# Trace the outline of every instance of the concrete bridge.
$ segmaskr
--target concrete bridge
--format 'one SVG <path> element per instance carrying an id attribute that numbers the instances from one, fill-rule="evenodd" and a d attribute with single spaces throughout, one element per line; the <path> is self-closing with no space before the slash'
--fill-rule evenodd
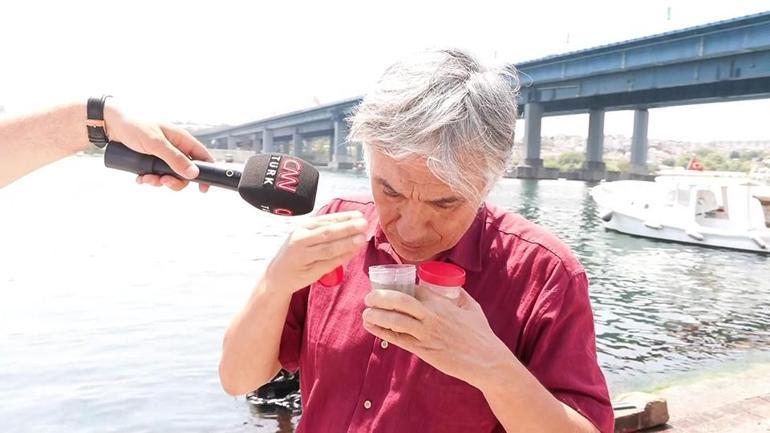
<path id="1" fill-rule="evenodd" d="M 278 152 L 289 153 L 318 164 L 331 163 L 340 168 L 351 168 L 354 162 L 362 159 L 361 143 L 353 145 L 347 142 L 348 126 L 345 119 L 360 102 L 361 97 L 288 113 L 236 126 L 207 131 L 202 131 L 195 134 L 196 138 L 212 149 L 250 149 L 256 152 Z M 319 160 L 309 153 L 309 149 L 305 146 L 308 141 L 320 137 L 329 137 L 329 152 L 327 161 Z"/>
<path id="2" fill-rule="evenodd" d="M 524 159 L 514 172 L 519 177 L 553 177 L 553 170 L 545 169 L 541 157 L 541 123 L 544 116 L 589 112 L 589 119 L 584 170 L 586 179 L 600 179 L 606 174 L 603 160 L 604 114 L 611 110 L 634 110 L 631 158 L 631 172 L 639 174 L 647 173 L 647 145 L 648 109 L 657 107 L 770 97 L 770 11 L 762 13 L 520 63 L 516 65 L 522 74 L 520 105 L 525 124 Z M 345 119 L 362 99 L 359 97 L 217 130 L 199 132 L 196 137 L 211 148 L 248 149 L 258 152 L 280 151 L 346 169 L 362 158 L 360 143 L 348 143 Z M 306 142 L 315 137 L 328 137 L 328 159 L 307 158 Z"/>

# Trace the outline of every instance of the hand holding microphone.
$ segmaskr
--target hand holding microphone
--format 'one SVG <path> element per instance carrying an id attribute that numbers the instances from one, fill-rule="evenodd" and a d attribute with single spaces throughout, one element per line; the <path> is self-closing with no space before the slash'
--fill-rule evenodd
<path id="1" fill-rule="evenodd" d="M 204 161 L 214 161 L 213 156 L 206 147 L 197 140 L 186 130 L 178 126 L 171 124 L 149 122 L 131 116 L 116 105 L 113 98 L 106 98 L 104 102 L 104 114 L 105 128 L 112 140 L 123 144 L 130 149 L 145 154 L 157 156 L 166 162 L 177 174 L 173 176 L 162 176 L 155 174 L 141 175 L 137 177 L 137 183 L 158 186 L 164 185 L 175 191 L 179 191 L 186 187 L 190 180 L 196 177 L 199 172 L 190 159 Z M 202 193 L 208 189 L 208 185 L 202 183 L 198 185 Z"/>
<path id="2" fill-rule="evenodd" d="M 308 163 L 296 157 L 279 154 L 257 154 L 249 158 L 242 170 L 226 167 L 209 162 L 199 161 L 192 161 L 200 173 L 191 181 L 237 191 L 243 199 L 261 210 L 280 215 L 300 215 L 310 213 L 314 207 L 318 181 L 318 171 Z M 178 174 L 164 161 L 154 156 L 137 152 L 118 142 L 110 142 L 105 151 L 104 163 L 108 167 L 141 175 L 173 176 L 179 178 Z"/>

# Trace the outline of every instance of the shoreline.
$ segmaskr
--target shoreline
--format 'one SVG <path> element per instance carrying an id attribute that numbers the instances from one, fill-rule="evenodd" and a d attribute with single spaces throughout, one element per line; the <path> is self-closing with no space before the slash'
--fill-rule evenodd
<path id="1" fill-rule="evenodd" d="M 657 390 L 655 394 L 667 399 L 671 419 L 669 423 L 675 431 L 698 433 L 703 432 L 736 432 L 749 433 L 770 431 L 770 361 L 752 363 L 747 369 L 738 372 L 726 371 L 722 373 L 706 375 L 697 380 Z"/>
<path id="2" fill-rule="evenodd" d="M 641 390 L 648 396 L 665 399 L 670 419 L 666 425 L 648 430 L 643 430 L 652 432 L 667 431 L 678 433 L 770 433 L 770 360 L 765 356 L 758 356 L 762 359 L 745 359 L 726 364 L 722 364 L 722 368 L 706 370 L 679 378 L 665 385 Z M 613 400 L 629 395 L 634 393 L 613 396 Z"/>

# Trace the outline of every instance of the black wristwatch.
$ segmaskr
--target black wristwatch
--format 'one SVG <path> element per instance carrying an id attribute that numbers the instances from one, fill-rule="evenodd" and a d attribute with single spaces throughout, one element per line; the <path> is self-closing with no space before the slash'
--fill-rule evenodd
<path id="1" fill-rule="evenodd" d="M 112 96 L 108 95 L 105 95 L 99 98 L 95 97 L 89 98 L 87 104 L 87 118 L 86 123 L 89 141 L 96 146 L 103 149 L 109 141 L 105 128 L 104 117 L 104 107 L 106 99 Z"/>

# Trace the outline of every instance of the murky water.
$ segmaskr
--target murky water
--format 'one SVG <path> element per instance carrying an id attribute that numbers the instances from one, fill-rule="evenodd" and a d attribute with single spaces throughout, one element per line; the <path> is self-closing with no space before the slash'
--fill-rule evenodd
<path id="1" fill-rule="evenodd" d="M 0 191 L 0 429 L 4 432 L 291 432 L 293 419 L 285 414 L 259 414 L 242 399 L 229 398 L 219 387 L 217 375 L 221 338 L 231 316 L 240 308 L 260 272 L 296 221 L 257 212 L 230 191 L 213 191 L 205 196 L 191 190 L 179 194 L 134 185 L 131 175 L 105 170 L 95 158 L 74 158 L 57 164 Z M 589 272 L 601 362 L 614 393 L 661 385 L 696 371 L 729 368 L 752 359 L 767 359 L 770 348 L 770 257 L 635 238 L 603 230 L 585 184 L 576 182 L 503 180 L 490 200 L 549 228 L 573 248 Z M 319 194 L 319 204 L 334 196 L 365 192 L 369 184 L 360 176 L 323 173 Z"/>

